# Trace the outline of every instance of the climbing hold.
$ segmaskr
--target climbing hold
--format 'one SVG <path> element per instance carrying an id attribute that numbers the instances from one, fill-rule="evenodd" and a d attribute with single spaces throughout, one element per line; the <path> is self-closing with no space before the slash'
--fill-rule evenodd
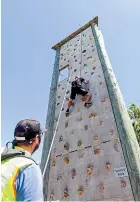
<path id="1" fill-rule="evenodd" d="M 65 124 L 65 128 L 69 127 L 68 126 L 68 121 L 66 121 Z"/>
<path id="2" fill-rule="evenodd" d="M 112 130 L 110 130 L 109 135 L 113 135 L 114 131 Z"/>
<path id="3" fill-rule="evenodd" d="M 82 140 L 79 140 L 77 144 L 79 145 L 77 146 L 81 146 L 82 144 Z"/>
<path id="4" fill-rule="evenodd" d="M 103 122 L 103 121 L 100 120 L 98 126 L 101 126 Z"/>
<path id="5" fill-rule="evenodd" d="M 57 181 L 61 179 L 62 179 L 62 175 L 60 173 L 57 177 Z"/>
<path id="6" fill-rule="evenodd" d="M 63 137 L 61 136 L 60 135 L 59 142 L 63 141 Z"/>
<path id="7" fill-rule="evenodd" d="M 62 108 L 62 111 L 64 111 L 64 108 Z"/>
<path id="8" fill-rule="evenodd" d="M 106 162 L 105 166 L 105 170 L 108 171 L 112 170 L 111 169 L 111 166 L 109 162 Z"/>
<path id="9" fill-rule="evenodd" d="M 86 64 L 84 64 L 84 67 L 88 65 Z"/>
<path id="10" fill-rule="evenodd" d="M 74 57 L 75 58 L 76 58 L 75 54 Z"/>
<path id="11" fill-rule="evenodd" d="M 87 74 L 87 72 L 84 73 Z"/>
<path id="12" fill-rule="evenodd" d="M 58 100 L 60 97 L 61 96 L 58 96 Z"/>
<path id="13" fill-rule="evenodd" d="M 56 163 L 54 160 L 53 160 L 51 164 L 51 166 L 55 167 Z"/>
<path id="14" fill-rule="evenodd" d="M 75 68 L 74 72 L 78 71 L 76 70 Z"/>
<path id="15" fill-rule="evenodd" d="M 76 175 L 76 169 L 73 168 L 71 171 L 71 176 L 73 180 Z"/>
<path id="16" fill-rule="evenodd" d="M 54 190 L 51 190 L 50 196 L 50 200 L 53 200 L 54 196 Z"/>
<path id="17" fill-rule="evenodd" d="M 66 97 L 66 101 L 69 101 L 69 98 Z"/>
<path id="18" fill-rule="evenodd" d="M 93 166 L 91 165 L 90 164 L 87 168 L 87 174 L 90 175 L 91 175 L 93 170 Z"/>
<path id="19" fill-rule="evenodd" d="M 81 62 L 78 63 L 81 64 Z"/>
<path id="20" fill-rule="evenodd" d="M 54 154 L 56 153 L 56 148 L 53 150 Z"/>
<path id="21" fill-rule="evenodd" d="M 96 93 L 93 95 L 97 95 L 97 93 Z"/>
<path id="22" fill-rule="evenodd" d="M 64 161 L 66 164 L 69 164 L 69 159 L 70 158 L 66 157 L 65 156 Z"/>
<path id="23" fill-rule="evenodd" d="M 80 186 L 78 190 L 78 194 L 81 195 L 83 194 L 84 190 L 83 186 Z"/>
<path id="24" fill-rule="evenodd" d="M 98 138 L 98 136 L 94 136 L 94 140 L 97 140 Z"/>
<path id="25" fill-rule="evenodd" d="M 64 90 L 64 88 L 61 89 Z"/>
<path id="26" fill-rule="evenodd" d="M 93 69 L 94 70 L 97 68 L 94 66 Z"/>
<path id="27" fill-rule="evenodd" d="M 93 53 L 95 49 L 92 49 L 92 51 Z"/>
<path id="28" fill-rule="evenodd" d="M 74 134 L 74 129 L 72 129 L 71 134 Z"/>
<path id="29" fill-rule="evenodd" d="M 64 61 L 66 61 L 66 58 L 64 58 Z"/>
<path id="30" fill-rule="evenodd" d="M 96 155 L 100 154 L 100 149 L 95 149 L 94 152 L 95 156 Z"/>
<path id="31" fill-rule="evenodd" d="M 60 84 L 57 86 L 60 87 Z"/>
<path id="32" fill-rule="evenodd" d="M 84 127 L 85 131 L 88 130 L 88 125 L 85 125 Z"/>
<path id="33" fill-rule="evenodd" d="M 88 56 L 87 59 L 93 58 L 92 57 L 92 56 Z"/>
<path id="34" fill-rule="evenodd" d="M 102 100 L 103 103 L 106 102 L 107 98 L 105 96 Z"/>
<path id="35" fill-rule="evenodd" d="M 99 85 L 102 85 L 104 83 L 100 82 L 99 81 Z"/>
<path id="36" fill-rule="evenodd" d="M 96 58 L 95 60 L 94 58 L 93 63 L 96 62 Z"/>
<path id="37" fill-rule="evenodd" d="M 77 62 L 77 59 L 75 59 L 75 62 Z"/>
<path id="38" fill-rule="evenodd" d="M 87 50 L 83 50 L 82 53 L 85 53 L 86 51 Z"/>
<path id="39" fill-rule="evenodd" d="M 99 192 L 103 192 L 104 190 L 104 185 L 101 183 L 99 186 Z"/>
<path id="40" fill-rule="evenodd" d="M 119 152 L 118 146 L 117 143 L 114 143 L 114 150 L 118 152 Z"/>
<path id="41" fill-rule="evenodd" d="M 126 182 L 122 180 L 121 182 L 121 186 L 122 188 L 126 187 Z"/>
<path id="42" fill-rule="evenodd" d="M 69 150 L 69 143 L 68 142 L 64 144 L 64 148 L 67 150 Z"/>
<path id="43" fill-rule="evenodd" d="M 89 116 L 89 118 L 94 117 L 94 118 L 98 115 L 95 113 L 91 113 Z"/>
<path id="44" fill-rule="evenodd" d="M 97 76 L 100 78 L 100 75 Z"/>
<path id="45" fill-rule="evenodd" d="M 59 104 L 61 103 L 57 103 L 57 107 Z"/>
<path id="46" fill-rule="evenodd" d="M 79 122 L 82 120 L 82 117 L 80 116 L 76 118 L 76 121 Z"/>
<path id="47" fill-rule="evenodd" d="M 95 72 L 91 72 L 91 75 L 95 74 L 93 73 Z"/>
<path id="48" fill-rule="evenodd" d="M 67 95 L 69 93 L 69 89 L 66 93 Z"/>
<path id="49" fill-rule="evenodd" d="M 64 198 L 70 197 L 69 196 L 68 190 L 67 186 L 64 190 Z"/>

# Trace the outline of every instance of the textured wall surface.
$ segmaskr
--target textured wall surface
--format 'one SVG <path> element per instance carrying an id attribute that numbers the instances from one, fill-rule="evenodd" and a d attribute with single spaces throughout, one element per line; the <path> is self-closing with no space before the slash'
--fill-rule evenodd
<path id="1" fill-rule="evenodd" d="M 127 171 L 124 157 L 112 108 L 101 64 L 98 55 L 91 27 L 90 27 L 68 42 L 61 47 L 60 52 L 59 67 L 60 69 L 67 65 L 68 65 L 69 73 L 68 78 L 60 82 L 57 87 L 56 102 L 55 118 L 54 131 L 57 121 L 59 122 L 52 150 L 51 155 L 48 186 L 44 186 L 45 197 L 46 196 L 45 200 L 68 200 L 72 201 L 93 200 L 134 200 L 133 195 Z M 81 96 L 76 96 L 74 108 L 73 106 L 69 117 L 65 117 L 65 113 L 70 93 L 71 86 L 70 82 L 76 77 L 80 75 L 91 83 L 85 88 L 92 93 L 92 99 L 93 105 L 88 109 L 85 108 Z M 82 44 L 82 58 L 81 55 L 81 42 Z M 65 100 L 63 107 L 62 105 L 63 99 Z M 60 114 L 61 112 L 60 119 L 58 119 Z"/>

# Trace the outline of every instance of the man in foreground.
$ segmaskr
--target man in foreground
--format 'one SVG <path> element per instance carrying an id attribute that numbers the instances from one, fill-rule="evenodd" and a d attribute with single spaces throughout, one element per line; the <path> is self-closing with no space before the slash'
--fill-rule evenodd
<path id="1" fill-rule="evenodd" d="M 38 149 L 41 142 L 41 138 L 42 134 L 47 130 L 41 130 L 39 121 L 34 120 L 30 119 L 26 119 L 21 121 L 17 124 L 17 125 L 14 132 L 14 139 L 12 143 L 13 147 L 12 149 L 8 149 L 8 146 L 1 154 L 1 191 L 2 201 L 44 201 L 43 196 L 43 183 L 41 171 L 39 166 L 31 157 L 32 154 Z"/>
<path id="2" fill-rule="evenodd" d="M 72 81 L 71 86 L 71 92 L 70 99 L 68 103 L 68 107 L 65 113 L 66 117 L 69 116 L 69 110 L 70 108 L 73 104 L 73 100 L 75 99 L 76 95 L 81 95 L 85 97 L 85 102 L 84 106 L 86 107 L 90 107 L 92 105 L 92 101 L 91 103 L 90 100 L 92 96 L 89 92 L 85 90 L 82 86 L 83 82 L 85 84 L 89 84 L 89 81 L 87 81 L 84 79 L 80 77 L 75 77 L 75 79 L 76 80 Z"/>

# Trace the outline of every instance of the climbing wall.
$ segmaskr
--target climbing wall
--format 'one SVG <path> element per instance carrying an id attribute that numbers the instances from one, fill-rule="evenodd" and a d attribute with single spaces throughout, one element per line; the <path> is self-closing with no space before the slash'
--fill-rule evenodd
<path id="1" fill-rule="evenodd" d="M 56 128 L 56 133 L 50 159 L 50 165 L 49 180 L 47 194 L 47 200 L 65 200 L 76 201 L 91 200 L 133 200 L 133 196 L 129 179 L 123 154 L 121 144 L 119 138 L 112 108 L 100 61 L 98 57 L 97 50 L 91 28 L 90 27 L 69 41 L 60 48 L 59 69 L 68 68 L 68 77 L 59 83 L 57 87 L 55 121 L 54 132 Z M 73 107 L 71 108 L 69 117 L 65 117 L 65 113 L 70 95 L 71 86 L 71 82 L 75 77 L 80 75 L 85 79 L 89 80 L 89 85 L 84 87 L 92 94 L 92 99 L 93 105 L 88 109 L 84 108 L 84 103 L 81 96 L 77 96 Z M 114 73 L 110 76 L 114 77 Z M 56 127 L 58 122 L 58 127 Z"/>

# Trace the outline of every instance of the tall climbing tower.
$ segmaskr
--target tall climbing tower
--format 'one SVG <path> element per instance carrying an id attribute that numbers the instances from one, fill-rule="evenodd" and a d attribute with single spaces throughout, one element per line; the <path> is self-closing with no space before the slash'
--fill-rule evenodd
<path id="1" fill-rule="evenodd" d="M 48 130 L 44 139 L 41 166 L 44 178 L 44 194 L 45 200 L 69 200 L 71 201 L 118 200 L 122 201 L 127 200 L 140 200 L 140 149 L 135 135 L 120 91 L 105 49 L 103 38 L 101 32 L 98 27 L 98 16 L 54 46 L 53 49 L 56 50 L 56 55 L 51 85 L 46 126 Z M 81 96 L 77 96 L 75 100 L 75 105 L 73 106 L 69 117 L 65 117 L 65 112 L 69 98 L 71 89 L 71 82 L 75 77 L 80 75 L 91 83 L 85 88 L 92 93 L 92 100 L 93 104 L 89 109 L 84 108 L 84 104 Z M 61 74 L 65 75 L 65 78 L 60 80 Z"/>

